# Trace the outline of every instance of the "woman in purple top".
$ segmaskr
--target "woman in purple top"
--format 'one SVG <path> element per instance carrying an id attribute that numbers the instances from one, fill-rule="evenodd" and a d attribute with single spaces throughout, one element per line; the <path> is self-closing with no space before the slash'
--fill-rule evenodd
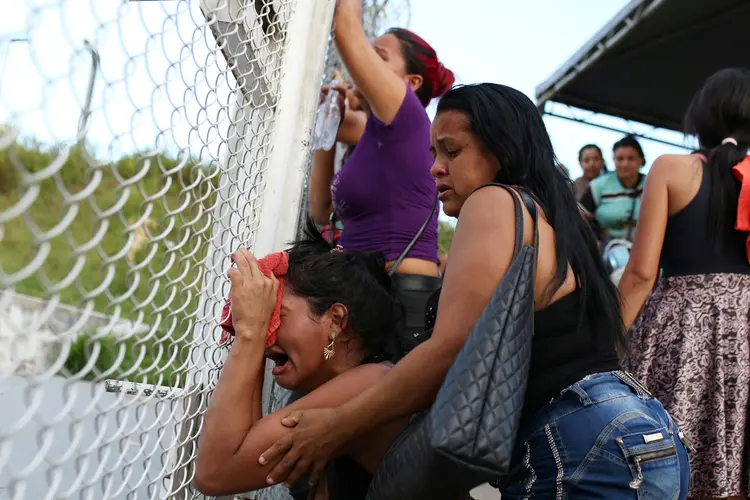
<path id="1" fill-rule="evenodd" d="M 341 0 L 335 15 L 335 41 L 343 62 L 355 83 L 354 92 L 366 117 L 364 128 L 351 156 L 337 175 L 312 171 L 310 189 L 311 211 L 317 223 L 325 223 L 333 210 L 343 222 L 344 229 L 339 243 L 345 252 L 354 251 L 382 252 L 390 270 L 427 220 L 423 232 L 398 267 L 394 282 L 394 292 L 406 309 L 405 328 L 395 354 L 406 352 L 421 340 L 420 336 L 424 331 L 424 312 L 426 299 L 439 285 L 438 232 L 435 182 L 429 173 L 433 160 L 430 150 L 430 121 L 425 109 L 432 99 L 440 96 L 452 86 L 455 77 L 438 60 L 434 50 L 422 39 L 408 30 L 393 28 L 370 44 L 361 25 L 361 2 L 357 0 Z M 345 115 L 343 124 L 349 123 Z"/>

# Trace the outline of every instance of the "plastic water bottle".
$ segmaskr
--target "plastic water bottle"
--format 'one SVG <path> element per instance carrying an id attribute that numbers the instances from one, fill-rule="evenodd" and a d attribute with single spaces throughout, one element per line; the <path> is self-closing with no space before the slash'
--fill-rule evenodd
<path id="1" fill-rule="evenodd" d="M 339 84 L 334 80 L 329 87 L 329 91 L 325 99 L 318 107 L 316 114 L 313 136 L 313 150 L 321 150 L 330 151 L 335 144 L 341 119 L 341 111 L 338 104 L 339 92 L 330 87 Z"/>

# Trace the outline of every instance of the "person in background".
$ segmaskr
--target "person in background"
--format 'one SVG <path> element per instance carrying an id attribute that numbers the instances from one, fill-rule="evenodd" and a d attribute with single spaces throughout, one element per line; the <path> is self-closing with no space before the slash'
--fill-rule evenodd
<path id="1" fill-rule="evenodd" d="M 633 377 L 621 371 L 616 346 L 625 340 L 615 287 L 609 280 L 594 239 L 579 211 L 568 180 L 558 168 L 549 136 L 536 106 L 521 92 L 501 85 L 482 84 L 454 88 L 441 99 L 432 128 L 433 170 L 445 214 L 458 218 L 443 288 L 431 298 L 427 326 L 435 325 L 432 336 L 405 356 L 377 384 L 334 409 L 292 411 L 282 424 L 297 427 L 260 456 L 260 461 L 277 461 L 280 454 L 286 455 L 269 474 L 269 481 L 293 480 L 312 466 L 311 481 L 316 481 L 324 464 L 348 444 L 386 423 L 430 408 L 446 375 L 513 259 L 516 220 L 513 195 L 504 189 L 487 183 L 498 182 L 534 196 L 539 211 L 534 336 L 520 432 L 517 436 L 507 487 L 501 492 L 503 500 L 530 498 L 605 499 L 662 498 L 685 500 L 690 476 L 686 450 L 678 437 L 678 428 L 664 409 Z M 524 221 L 523 244 L 533 245 L 534 221 L 526 208 L 520 207 Z"/>
<path id="2" fill-rule="evenodd" d="M 645 165 L 645 156 L 639 142 L 632 136 L 628 135 L 614 144 L 613 148 L 615 164 L 615 173 L 601 176 L 589 182 L 589 187 L 584 193 L 579 202 L 588 218 L 594 221 L 601 231 L 601 243 L 613 238 L 630 240 L 637 221 L 640 207 L 640 200 L 646 176 L 640 173 L 640 169 Z"/>
<path id="3" fill-rule="evenodd" d="M 568 168 L 563 164 L 558 164 L 558 166 L 561 171 L 566 177 L 570 178 L 570 172 Z"/>
<path id="4" fill-rule="evenodd" d="M 691 460 L 693 473 L 692 497 L 701 498 L 750 498 L 750 286 L 750 158 L 750 69 L 725 69 L 711 76 L 696 94 L 685 116 L 686 133 L 698 136 L 702 151 L 687 155 L 664 155 L 655 161 L 649 173 L 631 255 L 619 284 L 625 325 L 632 328 L 630 349 L 624 363 L 665 405 L 696 448 Z"/>
<path id="5" fill-rule="evenodd" d="M 583 175 L 574 181 L 576 198 L 577 200 L 581 199 L 588 189 L 590 182 L 599 177 L 602 173 L 607 171 L 602 152 L 600 148 L 594 144 L 585 144 L 579 151 L 578 160 L 583 171 Z"/>
<path id="6" fill-rule="evenodd" d="M 400 311 L 389 291 L 389 280 L 382 255 L 374 254 L 333 252 L 314 226 L 308 226 L 306 238 L 295 243 L 288 251 L 288 270 L 278 279 L 266 277 L 250 252 L 241 249 L 232 256 L 237 268 L 230 269 L 232 321 L 236 335 L 206 413 L 198 448 L 195 483 L 200 492 L 210 496 L 230 495 L 268 487 L 265 478 L 271 467 L 258 465 L 257 455 L 289 430 L 280 424 L 282 413 L 262 416 L 262 392 L 266 358 L 274 362 L 273 377 L 280 386 L 306 394 L 284 410 L 326 407 L 334 408 L 373 385 L 391 369 L 386 350 L 391 332 L 399 320 Z M 364 500 L 372 475 L 381 457 L 406 422 L 402 419 L 379 427 L 329 465 L 326 479 L 321 484 L 315 497 L 330 500 Z M 280 323 L 271 347 L 266 342 L 273 311 L 277 308 L 279 280 L 283 282 L 279 314 Z"/>
<path id="7" fill-rule="evenodd" d="M 333 174 L 330 168 L 324 173 L 314 170 L 310 185 L 311 212 L 317 223 L 325 223 L 334 211 L 344 227 L 339 244 L 344 252 L 355 251 L 380 252 L 384 254 L 389 271 L 424 225 L 424 230 L 397 269 L 393 281 L 394 293 L 406 310 L 404 325 L 400 332 L 398 351 L 406 352 L 419 342 L 424 331 L 423 322 L 426 298 L 441 284 L 438 275 L 438 230 L 435 182 L 429 172 L 432 159 L 429 148 L 429 118 L 424 107 L 451 87 L 454 81 L 453 73 L 444 67 L 429 44 L 407 29 L 394 28 L 370 43 L 361 25 L 361 2 L 357 0 L 342 0 L 336 10 L 334 35 L 339 54 L 355 85 L 354 92 L 366 117 L 363 131 L 356 141 L 356 147 L 340 172 Z"/>

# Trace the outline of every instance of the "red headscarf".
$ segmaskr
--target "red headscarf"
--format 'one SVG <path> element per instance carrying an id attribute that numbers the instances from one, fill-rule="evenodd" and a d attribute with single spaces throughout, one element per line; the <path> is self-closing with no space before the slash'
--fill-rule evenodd
<path id="1" fill-rule="evenodd" d="M 415 46 L 415 54 L 425 66 L 425 73 L 424 78 L 432 86 L 432 92 L 431 99 L 441 96 L 454 85 L 455 79 L 453 72 L 449 70 L 440 62 L 434 49 L 423 39 L 411 31 L 403 28 L 399 28 L 391 31 L 399 31 L 408 36 L 408 41 Z"/>
<path id="2" fill-rule="evenodd" d="M 750 156 L 748 156 L 741 162 L 732 168 L 733 174 L 741 183 L 741 191 L 739 195 L 737 217 L 735 227 L 736 231 L 750 232 Z M 746 241 L 746 255 L 750 263 L 750 234 Z"/>
<path id="3" fill-rule="evenodd" d="M 289 262 L 289 257 L 287 253 L 283 251 L 270 254 L 256 261 L 261 272 L 268 277 L 272 274 L 278 278 L 279 282 L 276 305 L 271 315 L 266 342 L 266 349 L 275 343 L 277 331 L 280 325 L 280 310 L 283 293 L 283 277 L 288 270 Z M 220 326 L 224 329 L 220 341 L 220 345 L 224 345 L 228 341 L 230 337 L 235 335 L 231 312 L 231 292 L 226 301 L 219 322 Z"/>

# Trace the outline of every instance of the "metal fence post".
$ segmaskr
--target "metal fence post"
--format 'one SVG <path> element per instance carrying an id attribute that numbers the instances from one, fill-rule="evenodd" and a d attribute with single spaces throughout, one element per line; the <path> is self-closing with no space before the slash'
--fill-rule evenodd
<path id="1" fill-rule="evenodd" d="M 282 249 L 296 234 L 310 143 L 310 134 L 319 91 L 318 83 L 321 78 L 325 53 L 328 42 L 335 0 L 297 0 L 294 14 L 285 28 L 294 37 L 286 37 L 283 58 L 279 67 L 280 77 L 277 81 L 260 81 L 235 92 L 225 162 L 220 182 L 220 200 L 214 210 L 211 253 L 207 261 L 201 305 L 203 319 L 216 318 L 228 289 L 223 274 L 229 263 L 229 254 L 240 245 L 251 247 L 258 256 Z M 217 324 L 203 321 L 196 324 L 195 344 L 200 346 L 193 355 L 206 363 L 194 363 L 195 369 L 191 376 L 192 389 L 185 406 L 189 415 L 180 428 L 180 438 L 184 443 L 177 454 L 179 480 L 173 482 L 173 498 L 186 498 L 185 481 L 192 480 L 192 462 L 197 451 L 195 442 L 211 388 L 215 382 L 225 353 L 215 349 L 212 344 L 217 338 Z M 278 407 L 280 390 L 267 375 L 264 387 L 264 408 L 270 412 Z M 285 491 L 279 487 L 253 494 L 247 498 L 272 500 L 286 497 Z M 249 160 L 262 147 L 267 159 L 259 169 L 249 168 Z M 238 214 L 248 217 L 237 231 L 234 225 Z M 259 182 L 252 178 L 259 175 L 264 178 Z M 234 237 L 226 237 L 227 231 L 233 231 Z M 244 185 L 254 186 L 248 191 Z M 217 42 L 223 42 L 220 33 Z"/>

